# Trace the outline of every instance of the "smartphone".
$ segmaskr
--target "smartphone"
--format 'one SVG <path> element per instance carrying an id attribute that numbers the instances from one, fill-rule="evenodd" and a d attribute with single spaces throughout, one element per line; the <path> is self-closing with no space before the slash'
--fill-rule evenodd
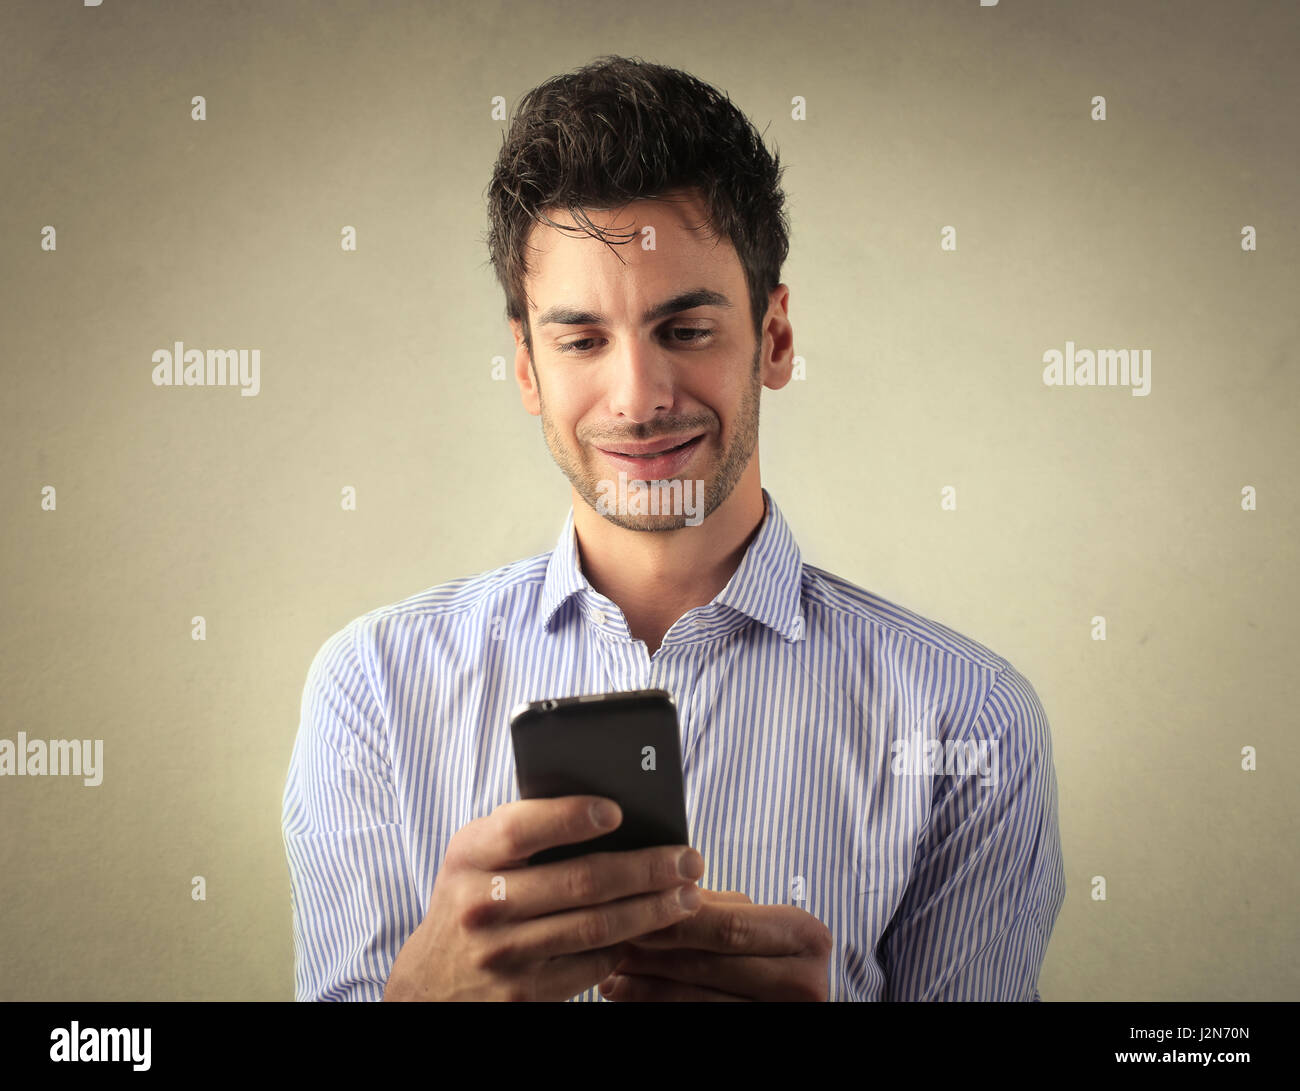
<path id="1" fill-rule="evenodd" d="M 549 798 L 581 794 L 612 798 L 624 813 L 622 823 L 609 833 L 581 842 L 544 849 L 529 858 L 532 865 L 598 852 L 632 850 L 668 844 L 689 845 L 677 713 L 672 696 L 661 688 L 568 697 L 520 704 L 511 713 L 510 724 L 520 798 Z"/>

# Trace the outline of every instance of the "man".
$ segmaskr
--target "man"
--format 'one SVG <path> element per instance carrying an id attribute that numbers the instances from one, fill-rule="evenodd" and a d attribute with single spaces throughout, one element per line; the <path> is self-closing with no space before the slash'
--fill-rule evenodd
<path id="1" fill-rule="evenodd" d="M 1032 686 L 1009 663 L 981 645 L 801 561 L 793 535 L 760 480 L 757 442 L 760 392 L 790 381 L 794 341 L 780 269 L 788 247 L 779 168 L 748 121 L 720 94 L 681 72 L 622 58 L 605 58 L 526 95 L 509 130 L 490 188 L 492 258 L 506 294 L 519 391 L 572 487 L 573 504 L 555 551 L 437 587 L 358 618 L 324 644 L 310 670 L 284 801 L 300 999 L 597 999 L 600 985 L 611 999 L 1038 999 L 1037 976 L 1064 893 L 1049 724 Z M 593 797 L 518 800 L 507 715 L 521 701 L 643 687 L 668 689 L 678 705 L 692 844 L 527 866 L 532 852 L 602 834 Z M 669 506 L 621 503 L 627 483 L 680 483 Z"/>

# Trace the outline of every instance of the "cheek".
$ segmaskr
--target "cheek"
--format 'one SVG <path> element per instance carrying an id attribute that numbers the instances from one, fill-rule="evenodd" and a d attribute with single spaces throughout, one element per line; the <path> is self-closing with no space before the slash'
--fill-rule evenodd
<path id="1" fill-rule="evenodd" d="M 572 431 L 575 424 L 580 421 L 589 408 L 580 391 L 571 390 L 553 381 L 549 383 L 543 380 L 541 390 L 543 405 L 547 416 L 559 430 L 567 433 Z"/>
<path id="2" fill-rule="evenodd" d="M 734 421 L 743 410 L 747 392 L 747 388 L 742 383 L 732 382 L 725 384 L 718 384 L 698 392 L 698 401 L 717 417 L 722 427 L 726 427 Z"/>

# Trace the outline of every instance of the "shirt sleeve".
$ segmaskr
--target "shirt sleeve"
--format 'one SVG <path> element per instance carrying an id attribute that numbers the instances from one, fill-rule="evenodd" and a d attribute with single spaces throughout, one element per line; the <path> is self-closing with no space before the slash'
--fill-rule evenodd
<path id="1" fill-rule="evenodd" d="M 309 670 L 283 798 L 282 827 L 289 868 L 295 954 L 295 999 L 300 1000 L 381 1000 L 391 967 L 403 943 L 420 922 L 421 910 L 410 880 L 382 710 L 367 679 L 357 647 L 357 621 L 330 638 L 317 653 Z"/>
<path id="2" fill-rule="evenodd" d="M 1037 979 L 1051 933 L 1066 892 L 1058 822 L 1057 790 L 1048 720 L 1033 686 L 1007 663 L 998 675 L 966 740 L 987 743 L 986 755 L 975 774 L 938 776 L 930 817 L 907 890 L 881 941 L 887 1000 L 968 1000 L 1039 1001 Z"/>

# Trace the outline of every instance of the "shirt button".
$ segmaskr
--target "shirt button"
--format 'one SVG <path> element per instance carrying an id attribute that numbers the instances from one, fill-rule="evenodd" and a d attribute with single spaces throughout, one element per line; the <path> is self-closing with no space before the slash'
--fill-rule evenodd
<path id="1" fill-rule="evenodd" d="M 707 626 L 707 621 L 702 617 L 696 617 L 693 621 L 694 626 L 698 628 L 703 628 Z"/>
<path id="2" fill-rule="evenodd" d="M 592 619 L 596 625 L 603 626 L 606 622 L 606 617 L 604 613 L 597 612 L 592 615 Z"/>

